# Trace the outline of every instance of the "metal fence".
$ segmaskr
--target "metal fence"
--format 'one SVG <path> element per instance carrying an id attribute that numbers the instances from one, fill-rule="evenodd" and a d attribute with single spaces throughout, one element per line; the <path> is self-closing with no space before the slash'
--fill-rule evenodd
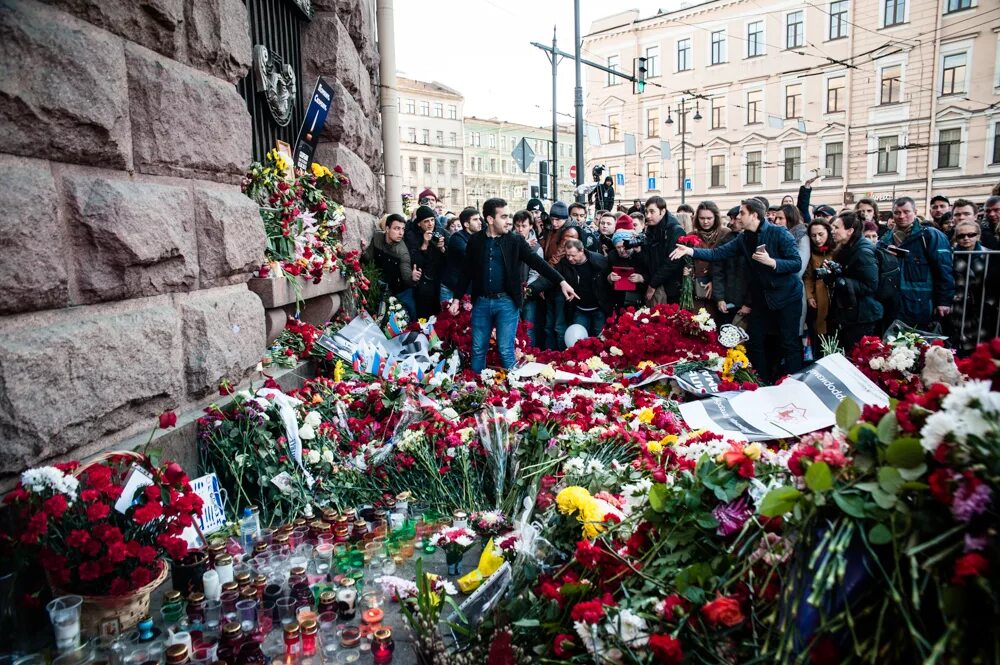
<path id="1" fill-rule="evenodd" d="M 248 11 L 253 51 L 253 62 L 250 73 L 238 84 L 238 90 L 246 102 L 252 121 L 253 159 L 261 161 L 278 139 L 293 146 L 303 115 L 302 97 L 305 84 L 302 80 L 301 63 L 301 29 L 310 17 L 308 11 L 310 3 L 300 0 L 244 0 Z"/>
<path id="2" fill-rule="evenodd" d="M 1000 336 L 1000 271 L 1000 251 L 990 250 L 963 250 L 955 249 L 953 255 L 955 286 L 955 301 L 948 323 L 951 345 L 961 353 L 968 353 L 979 343 Z"/>

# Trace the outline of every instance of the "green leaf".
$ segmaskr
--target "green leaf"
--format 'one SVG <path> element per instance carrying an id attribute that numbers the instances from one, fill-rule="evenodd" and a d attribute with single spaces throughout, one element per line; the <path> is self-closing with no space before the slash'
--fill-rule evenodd
<path id="1" fill-rule="evenodd" d="M 803 494 L 797 488 L 785 486 L 773 489 L 763 498 L 759 510 L 760 514 L 767 517 L 777 517 L 785 514 L 791 511 Z"/>
<path id="2" fill-rule="evenodd" d="M 924 476 L 927 470 L 927 464 L 922 463 L 914 468 L 899 468 L 898 470 L 902 478 L 907 481 L 914 481 Z"/>
<path id="3" fill-rule="evenodd" d="M 868 537 L 870 542 L 875 545 L 885 545 L 892 541 L 893 536 L 890 530 L 883 524 L 875 524 L 869 532 Z"/>
<path id="4" fill-rule="evenodd" d="M 847 495 L 835 491 L 832 495 L 834 501 L 841 510 L 848 515 L 860 519 L 866 518 L 865 507 L 865 503 L 863 498 L 857 495 Z"/>
<path id="5" fill-rule="evenodd" d="M 856 423 L 861 414 L 861 410 L 855 402 L 847 396 L 838 406 L 835 413 L 836 417 L 836 422 L 839 428 L 846 432 Z"/>
<path id="6" fill-rule="evenodd" d="M 654 485 L 650 488 L 649 495 L 649 502 L 651 507 L 654 511 L 659 513 L 664 512 L 668 495 L 669 489 L 666 484 L 659 483 Z"/>
<path id="7" fill-rule="evenodd" d="M 880 488 L 876 488 L 872 493 L 873 500 L 879 507 L 887 510 L 893 508 L 897 501 L 895 495 L 889 493 Z"/>
<path id="8" fill-rule="evenodd" d="M 512 622 L 513 625 L 518 627 L 529 628 L 537 627 L 541 624 L 537 619 L 522 619 Z"/>
<path id="9" fill-rule="evenodd" d="M 808 468 L 805 475 L 805 481 L 808 488 L 815 492 L 823 492 L 832 489 L 833 485 L 833 478 L 829 466 L 823 461 L 812 462 Z"/>
<path id="10" fill-rule="evenodd" d="M 894 466 L 910 469 L 916 467 L 924 462 L 924 451 L 920 444 L 919 440 L 913 437 L 902 437 L 894 440 L 888 446 L 886 450 L 886 461 Z"/>
<path id="11" fill-rule="evenodd" d="M 887 494 L 896 495 L 902 486 L 904 481 L 900 473 L 896 468 L 890 467 L 881 467 L 878 473 L 879 481 L 879 485 Z"/>
<path id="12" fill-rule="evenodd" d="M 898 422 L 894 411 L 890 411 L 880 419 L 877 427 L 878 437 L 880 442 L 887 445 L 894 441 L 899 431 Z"/>
<path id="13" fill-rule="evenodd" d="M 695 522 L 701 527 L 707 529 L 716 529 L 719 525 L 718 520 L 710 513 L 698 513 L 695 517 Z"/>

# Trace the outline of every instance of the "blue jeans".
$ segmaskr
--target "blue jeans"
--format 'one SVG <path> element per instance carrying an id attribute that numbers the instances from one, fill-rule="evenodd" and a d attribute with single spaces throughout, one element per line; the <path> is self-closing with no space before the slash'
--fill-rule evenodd
<path id="1" fill-rule="evenodd" d="M 546 294 L 546 348 L 550 350 L 565 350 L 565 334 L 567 327 L 565 312 L 565 299 L 559 289 L 550 289 Z"/>
<path id="2" fill-rule="evenodd" d="M 417 319 L 416 314 L 416 304 L 412 287 L 399 293 L 394 296 L 406 310 L 409 320 L 414 321 Z"/>
<path id="3" fill-rule="evenodd" d="M 518 309 L 508 294 L 492 299 L 481 297 L 475 301 L 471 315 L 472 337 L 472 349 L 471 370 L 478 375 L 486 366 L 486 359 L 491 333 L 495 327 L 497 345 L 504 369 L 509 369 L 515 365 L 515 340 L 519 318 Z"/>
<path id="4" fill-rule="evenodd" d="M 605 314 L 599 309 L 592 311 L 582 311 L 577 309 L 574 314 L 572 323 L 584 326 L 587 330 L 589 336 L 596 337 L 601 334 L 606 318 Z"/>
<path id="5" fill-rule="evenodd" d="M 533 298 L 528 298 L 523 303 L 521 311 L 521 318 L 532 325 L 528 330 L 528 335 L 530 342 L 533 347 L 538 347 L 537 341 L 539 336 L 537 329 L 537 301 Z"/>
<path id="6" fill-rule="evenodd" d="M 440 287 L 440 302 L 448 302 L 453 299 L 453 292 L 446 286 L 443 283 Z"/>

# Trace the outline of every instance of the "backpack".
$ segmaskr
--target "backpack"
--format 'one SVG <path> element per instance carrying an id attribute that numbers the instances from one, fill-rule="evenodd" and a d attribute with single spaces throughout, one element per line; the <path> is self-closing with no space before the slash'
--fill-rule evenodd
<path id="1" fill-rule="evenodd" d="M 898 298 L 901 281 L 901 275 L 899 259 L 881 246 L 876 246 L 876 257 L 878 268 L 878 282 L 874 297 L 880 302 L 890 302 Z"/>

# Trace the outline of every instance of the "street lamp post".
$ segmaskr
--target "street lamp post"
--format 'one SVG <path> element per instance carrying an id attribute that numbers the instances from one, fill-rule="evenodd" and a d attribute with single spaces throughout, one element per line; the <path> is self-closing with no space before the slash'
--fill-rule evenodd
<path id="1" fill-rule="evenodd" d="M 682 96 L 677 111 L 680 121 L 681 145 L 681 167 L 683 175 L 681 182 L 681 204 L 684 204 L 686 199 L 686 126 L 686 114 L 690 111 L 686 106 L 686 98 Z M 693 120 L 698 121 L 702 119 L 700 112 L 700 104 L 696 99 L 696 106 Z M 664 123 L 668 125 L 672 125 L 674 121 L 671 115 L 671 108 L 668 106 L 668 117 Z"/>

